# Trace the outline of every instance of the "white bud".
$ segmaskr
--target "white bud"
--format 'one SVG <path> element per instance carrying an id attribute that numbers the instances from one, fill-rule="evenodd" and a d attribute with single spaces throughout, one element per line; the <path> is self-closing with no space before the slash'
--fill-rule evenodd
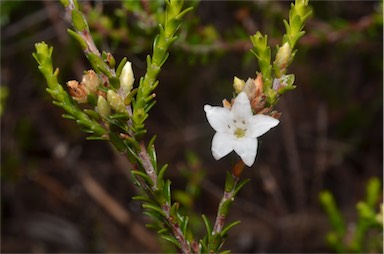
<path id="1" fill-rule="evenodd" d="M 131 62 L 127 61 L 122 70 L 120 77 L 119 76 L 120 82 L 120 86 L 121 94 L 123 95 L 123 99 L 124 98 L 129 94 L 132 89 L 134 81 L 134 76 Z"/>
<path id="2" fill-rule="evenodd" d="M 86 103 L 89 94 L 89 90 L 83 85 L 78 83 L 78 81 L 74 80 L 70 80 L 72 81 L 68 81 L 67 84 L 71 97 L 79 103 Z"/>
<path id="3" fill-rule="evenodd" d="M 240 93 L 243 89 L 245 84 L 244 80 L 241 79 L 235 76 L 234 78 L 233 85 L 234 88 L 237 93 Z"/>
<path id="4" fill-rule="evenodd" d="M 277 67 L 281 69 L 285 69 L 287 67 L 289 60 L 291 56 L 291 49 L 288 42 L 287 42 L 281 47 L 280 47 L 276 55 L 275 63 Z"/>
<path id="5" fill-rule="evenodd" d="M 113 109 L 118 112 L 123 113 L 127 112 L 126 111 L 126 110 L 123 99 L 115 92 L 112 90 L 108 90 L 107 95 L 107 100 L 112 109 Z"/>
<path id="6" fill-rule="evenodd" d="M 110 114 L 111 108 L 107 101 L 106 100 L 103 96 L 99 96 L 98 98 L 96 110 L 102 118 L 105 118 L 109 116 Z"/>
<path id="7" fill-rule="evenodd" d="M 97 74 L 92 70 L 88 70 L 85 75 L 84 74 L 82 80 L 81 84 L 85 86 L 91 94 L 92 93 L 96 93 L 97 89 L 97 88 L 99 85 L 99 80 Z"/>

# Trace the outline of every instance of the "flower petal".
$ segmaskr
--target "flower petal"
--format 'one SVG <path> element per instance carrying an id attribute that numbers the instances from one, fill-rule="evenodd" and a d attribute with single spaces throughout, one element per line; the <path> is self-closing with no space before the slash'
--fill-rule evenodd
<path id="1" fill-rule="evenodd" d="M 249 120 L 249 124 L 247 134 L 248 137 L 256 138 L 264 134 L 272 128 L 278 125 L 280 121 L 270 116 L 259 114 L 256 115 L 252 116 L 253 117 Z"/>
<path id="2" fill-rule="evenodd" d="M 204 108 L 205 113 L 206 111 L 206 116 L 208 120 L 208 121 L 214 130 L 218 132 L 224 132 L 228 130 L 228 126 L 231 122 L 231 117 L 230 110 L 226 108 L 220 107 L 213 107 L 209 105 L 205 105 Z"/>
<path id="3" fill-rule="evenodd" d="M 232 114 L 234 119 L 239 119 L 243 120 L 248 119 L 252 116 L 252 112 L 250 102 L 245 92 L 240 92 L 235 99 L 234 103 L 231 110 Z"/>
<path id="4" fill-rule="evenodd" d="M 256 138 L 240 138 L 242 139 L 237 139 L 234 144 L 234 149 L 236 153 L 240 156 L 246 166 L 250 167 L 252 166 L 254 162 L 256 157 L 257 151 L 258 142 Z"/>
<path id="5" fill-rule="evenodd" d="M 233 149 L 233 145 L 234 139 L 233 135 L 230 134 L 217 132 L 214 136 L 212 142 L 212 148 L 211 148 L 213 156 L 216 160 L 218 160 L 230 153 Z"/>

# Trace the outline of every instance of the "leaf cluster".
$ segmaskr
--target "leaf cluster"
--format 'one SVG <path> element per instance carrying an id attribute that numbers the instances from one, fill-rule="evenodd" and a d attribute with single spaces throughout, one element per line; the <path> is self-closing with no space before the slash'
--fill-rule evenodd
<path id="1" fill-rule="evenodd" d="M 266 96 L 267 106 L 274 106 L 277 102 L 280 95 L 295 88 L 293 84 L 294 78 L 293 73 L 291 78 L 292 82 L 286 83 L 281 83 L 281 85 L 274 87 L 274 82 L 281 82 L 278 80 L 286 75 L 287 68 L 292 62 L 297 51 L 294 48 L 297 42 L 306 32 L 303 31 L 306 19 L 313 13 L 308 5 L 308 0 L 296 0 L 294 4 L 291 4 L 291 8 L 289 14 L 289 20 L 284 20 L 284 23 L 286 32 L 283 37 L 281 46 L 276 45 L 276 54 L 274 62 L 271 64 L 271 50 L 268 44 L 268 39 L 267 35 L 263 35 L 259 32 L 250 37 L 253 45 L 251 51 L 256 57 L 262 75 L 264 92 Z"/>
<path id="2" fill-rule="evenodd" d="M 357 221 L 353 222 L 354 226 L 354 230 L 351 232 L 343 215 L 340 211 L 331 192 L 327 191 L 324 191 L 319 194 L 320 201 L 329 219 L 332 229 L 327 235 L 327 241 L 330 247 L 339 253 L 363 253 L 382 252 L 383 248 L 382 242 L 383 232 L 383 218 L 382 203 L 381 206 L 381 211 L 377 212 L 376 207 L 380 199 L 382 187 L 379 178 L 373 178 L 367 183 L 366 192 L 366 196 L 364 200 L 358 202 L 356 206 L 358 216 L 357 217 Z"/>

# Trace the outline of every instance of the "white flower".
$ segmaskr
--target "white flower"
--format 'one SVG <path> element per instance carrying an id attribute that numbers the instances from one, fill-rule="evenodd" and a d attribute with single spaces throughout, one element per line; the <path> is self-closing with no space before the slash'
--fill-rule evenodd
<path id="1" fill-rule="evenodd" d="M 209 105 L 205 105 L 204 108 L 209 123 L 216 132 L 212 141 L 212 153 L 214 158 L 218 160 L 225 156 L 234 150 L 241 158 L 245 164 L 250 167 L 254 163 L 257 152 L 258 143 L 257 138 L 265 133 L 272 128 L 279 124 L 279 120 L 269 116 L 260 114 L 253 115 L 252 112 L 250 102 L 245 92 L 241 92 L 235 99 L 234 103 L 231 109 L 220 107 L 213 107 Z"/>

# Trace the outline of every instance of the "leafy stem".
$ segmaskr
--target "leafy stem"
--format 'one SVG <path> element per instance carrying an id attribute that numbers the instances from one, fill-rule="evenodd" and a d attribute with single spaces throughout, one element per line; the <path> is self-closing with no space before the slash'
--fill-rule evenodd
<path id="1" fill-rule="evenodd" d="M 268 39 L 267 35 L 263 35 L 259 32 L 250 37 L 253 45 L 251 51 L 257 59 L 262 77 L 264 94 L 266 95 L 266 107 L 273 107 L 277 102 L 280 96 L 284 93 L 295 88 L 294 83 L 294 74 L 286 75 L 287 69 L 292 62 L 297 51 L 294 48 L 297 42 L 306 32 L 303 31 L 306 19 L 312 14 L 311 8 L 308 5 L 309 0 L 295 0 L 294 5 L 292 2 L 289 14 L 289 19 L 284 21 L 286 32 L 283 38 L 281 46 L 276 45 L 277 52 L 273 64 L 271 64 L 271 50 L 268 44 Z"/>
<path id="2" fill-rule="evenodd" d="M 133 104 L 133 128 L 137 137 L 141 138 L 146 131 L 144 126 L 144 122 L 147 118 L 149 109 L 153 106 L 153 99 L 156 95 L 152 93 L 158 84 L 157 77 L 162 67 L 169 55 L 167 51 L 170 46 L 177 38 L 176 33 L 179 28 L 181 23 L 181 19 L 186 13 L 192 9 L 192 7 L 182 11 L 183 1 L 169 0 L 165 2 L 167 6 L 164 24 L 159 26 L 159 33 L 154 40 L 152 57 L 148 55 L 147 58 L 147 70 L 145 76 L 141 78 L 139 87 L 137 91 L 137 97 Z"/>

